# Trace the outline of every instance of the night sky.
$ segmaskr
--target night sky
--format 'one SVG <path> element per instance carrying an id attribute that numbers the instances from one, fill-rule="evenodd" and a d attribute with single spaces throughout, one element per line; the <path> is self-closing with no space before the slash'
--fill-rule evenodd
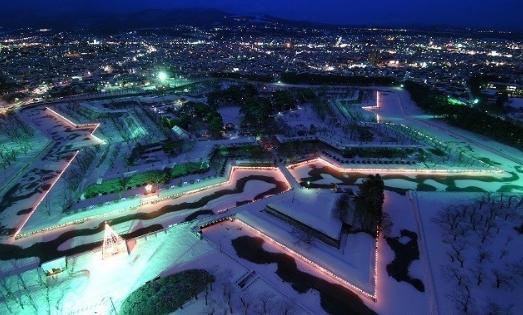
<path id="1" fill-rule="evenodd" d="M 13 11 L 43 14 L 81 14 L 99 12 L 122 13 L 146 9 L 169 9 L 182 7 L 211 8 L 223 10 L 227 12 L 254 15 L 269 15 L 286 18 L 336 24 L 359 25 L 419 25 L 423 26 L 436 25 L 483 27 L 523 31 L 523 23 L 521 17 L 523 10 L 523 0 L 366 0 L 223 0 L 2 0 L 2 11 L 12 13 Z"/>

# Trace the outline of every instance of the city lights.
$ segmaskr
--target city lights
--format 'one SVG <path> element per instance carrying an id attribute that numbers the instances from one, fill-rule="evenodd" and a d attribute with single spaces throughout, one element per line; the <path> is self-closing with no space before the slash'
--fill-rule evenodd
<path id="1" fill-rule="evenodd" d="M 366 9 L 346 0 L 299 6 L 313 16 L 320 14 L 324 23 L 285 20 L 288 13 L 272 11 L 278 18 L 248 15 L 248 10 L 220 9 L 184 8 L 133 9 L 124 5 L 98 19 L 71 0 L 66 9 L 39 0 L 41 8 L 9 2 L 9 18 L 0 26 L 0 235 L 0 314 L 124 314 L 128 315 L 185 313 L 276 314 L 441 314 L 522 312 L 523 274 L 516 269 L 523 260 L 520 217 L 523 198 L 523 40 L 517 31 L 519 10 L 499 6 L 455 23 L 439 15 L 447 8 L 462 15 L 470 11 L 463 6 L 434 4 L 434 11 L 414 3 L 386 3 Z M 387 25 L 356 27 L 330 22 L 349 22 L 348 13 L 365 20 L 377 10 L 399 11 L 399 16 L 453 27 L 427 25 L 421 29 Z"/>

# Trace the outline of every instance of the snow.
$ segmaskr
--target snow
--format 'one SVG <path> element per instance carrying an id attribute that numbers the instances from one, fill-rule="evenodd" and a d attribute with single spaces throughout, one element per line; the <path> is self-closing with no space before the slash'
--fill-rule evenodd
<path id="1" fill-rule="evenodd" d="M 334 239 L 338 240 L 340 236 L 342 225 L 342 221 L 334 216 L 335 205 L 338 195 L 331 191 L 311 189 L 298 189 L 288 195 L 293 199 L 288 198 L 284 200 L 269 204 L 269 207 L 304 224 L 325 234 Z"/>
<path id="2" fill-rule="evenodd" d="M 224 124 L 231 123 L 233 123 L 236 128 L 239 128 L 241 120 L 240 109 L 240 107 L 236 106 L 224 106 L 218 108 L 218 111 L 222 117 Z"/>
<path id="3" fill-rule="evenodd" d="M 456 187 L 460 188 L 473 187 L 477 187 L 482 189 L 486 191 L 496 191 L 500 189 L 506 183 L 493 183 L 485 182 L 477 180 L 455 180 L 455 183 Z"/>
<path id="4" fill-rule="evenodd" d="M 428 179 L 423 182 L 423 183 L 427 185 L 429 185 L 435 188 L 436 188 L 437 191 L 445 191 L 448 185 L 442 184 L 432 179 Z"/>
<path id="5" fill-rule="evenodd" d="M 430 254 L 431 271 L 433 275 L 436 296 L 435 301 L 441 314 L 455 313 L 456 307 L 451 299 L 456 294 L 453 280 L 450 280 L 445 268 L 450 264 L 447 253 L 451 247 L 442 241 L 445 232 L 433 221 L 438 212 L 450 206 L 457 205 L 467 205 L 486 195 L 479 193 L 419 193 L 415 194 L 423 226 L 423 236 L 427 245 L 427 250 Z M 514 224 L 505 224 L 503 220 L 497 219 L 500 229 L 494 237 L 488 241 L 482 249 L 489 251 L 497 258 L 482 265 L 486 274 L 481 287 L 477 287 L 474 280 L 472 287 L 473 301 L 470 306 L 476 311 L 486 308 L 486 304 L 490 301 L 495 302 L 504 307 L 511 306 L 513 310 L 522 310 L 523 302 L 519 297 L 523 296 L 523 288 L 520 284 L 521 279 L 516 278 L 515 286 L 508 289 L 497 289 L 492 285 L 493 277 L 490 272 L 495 269 L 502 269 L 507 262 L 522 258 L 520 249 L 523 245 L 523 240 L 519 237 L 514 229 Z M 471 239 L 469 244 L 462 252 L 465 258 L 466 270 L 471 273 L 474 268 L 473 264 L 480 248 Z M 501 259 L 497 256 L 508 238 L 512 240 L 509 246 L 509 252 L 506 258 Z M 519 209 L 520 216 L 523 209 Z"/>
<path id="6" fill-rule="evenodd" d="M 373 268 L 374 262 L 374 250 L 375 242 L 369 235 L 361 234 L 357 234 L 357 236 L 349 235 L 349 239 L 348 244 L 357 244 L 354 249 L 348 245 L 341 250 L 314 239 L 311 245 L 301 244 L 294 234 L 291 226 L 284 222 L 276 218 L 264 213 L 242 212 L 237 215 L 238 219 L 257 229 L 275 240 L 323 266 L 328 266 L 329 270 L 345 279 L 354 285 L 370 293 L 374 292 Z"/>
<path id="7" fill-rule="evenodd" d="M 385 185 L 391 187 L 395 187 L 405 189 L 415 190 L 417 186 L 417 184 L 416 182 L 403 179 L 385 179 L 384 182 Z"/>
<path id="8" fill-rule="evenodd" d="M 429 289 L 423 293 L 419 292 L 411 285 L 404 282 L 399 282 L 387 275 L 386 265 L 390 263 L 394 258 L 394 253 L 383 237 L 380 237 L 379 243 L 378 280 L 377 286 L 378 294 L 378 300 L 376 304 L 376 311 L 380 314 L 396 315 L 409 314 L 428 314 L 432 313 L 430 307 L 431 298 Z M 385 197 L 384 210 L 390 217 L 393 224 L 391 230 L 387 234 L 396 237 L 403 228 L 417 233 L 419 238 L 419 233 L 413 207 L 407 196 L 400 195 L 394 192 L 385 192 Z M 413 277 L 421 279 L 427 289 L 429 283 L 427 279 L 427 273 L 423 268 L 426 266 L 428 258 L 425 254 L 425 250 L 421 247 L 418 237 L 418 246 L 420 250 L 420 260 L 416 260 L 410 265 L 409 274 Z"/>
<path id="9" fill-rule="evenodd" d="M 523 98 L 510 98 L 509 102 L 509 106 L 518 109 L 523 109 Z"/>
<path id="10" fill-rule="evenodd" d="M 33 310 L 27 291 L 42 311 L 49 306 L 52 314 L 93 313 L 110 313 L 112 302 L 117 309 L 128 294 L 153 278 L 191 268 L 205 268 L 217 277 L 216 287 L 210 292 L 208 305 L 204 305 L 202 293 L 196 300 L 189 301 L 177 314 L 226 313 L 229 307 L 223 292 L 223 286 L 231 285 L 233 292 L 231 306 L 235 313 L 244 313 L 239 297 L 254 301 L 247 313 L 259 313 L 260 301 L 270 295 L 271 313 L 280 314 L 284 308 L 293 306 L 295 313 L 323 314 L 318 292 L 314 290 L 299 295 L 289 283 L 283 283 L 276 273 L 276 264 L 258 265 L 238 258 L 230 241 L 238 236 L 247 235 L 261 237 L 257 232 L 241 224 L 246 223 L 264 233 L 266 251 L 282 253 L 284 249 L 268 242 L 273 239 L 330 270 L 359 288 L 377 295 L 377 302 L 363 299 L 366 304 L 381 314 L 454 314 L 456 309 L 449 297 L 454 295 L 452 283 L 445 274 L 448 246 L 444 243 L 441 229 L 433 220 L 438 211 L 449 206 L 469 203 L 482 195 L 477 193 L 419 192 L 402 195 L 389 191 L 385 193 L 384 211 L 389 214 L 393 224 L 390 231 L 378 238 L 377 279 L 374 279 L 375 255 L 375 240 L 366 233 L 341 234 L 340 249 L 315 239 L 309 244 L 301 240 L 292 226 L 263 210 L 269 204 L 283 213 L 336 239 L 340 236 L 341 222 L 334 217 L 333 210 L 337 194 L 326 190 L 302 189 L 290 176 L 299 181 L 308 176 L 311 169 L 326 164 L 310 163 L 286 171 L 279 166 L 280 170 L 238 170 L 229 183 L 226 178 L 207 178 L 196 184 L 162 189 L 160 196 L 169 198 L 154 204 L 139 205 L 143 198 L 129 198 L 67 216 L 55 210 L 50 215 L 38 210 L 27 225 L 28 229 L 100 215 L 83 223 L 11 242 L 25 249 L 37 242 L 53 240 L 64 232 L 96 227 L 103 221 L 135 213 L 150 213 L 164 206 L 196 201 L 217 191 L 233 188 L 238 179 L 257 174 L 290 181 L 294 190 L 236 207 L 236 203 L 250 200 L 275 186 L 259 180 L 248 181 L 243 192 L 220 197 L 196 209 L 185 209 L 146 220 L 131 220 L 112 226 L 120 235 L 155 224 L 161 224 L 167 230 L 129 240 L 130 254 L 101 261 L 101 252 L 96 250 L 67 257 L 67 271 L 51 280 L 48 294 L 37 273 L 38 258 L 3 261 L 0 265 L 5 283 L 22 298 L 25 309 L 21 310 L 14 298 L 0 305 L 0 313 L 8 313 L 7 307 L 11 307 L 15 313 L 29 313 Z M 373 109 L 385 120 L 404 123 L 463 149 L 476 158 L 488 158 L 509 174 L 493 176 L 491 181 L 450 178 L 457 188 L 477 187 L 493 193 L 506 185 L 523 185 L 516 167 L 522 165 L 521 152 L 486 138 L 448 126 L 419 110 L 403 90 L 383 87 L 380 108 Z M 426 290 L 423 294 L 406 282 L 398 282 L 387 274 L 386 267 L 395 257 L 384 236 L 397 237 L 403 228 L 417 233 L 420 257 L 409 266 L 409 275 L 422 281 Z M 177 163 L 206 159 L 215 146 L 255 142 L 253 138 L 241 138 L 215 141 L 198 141 L 191 150 L 171 159 L 158 155 L 160 162 L 139 164 L 130 171 L 136 171 L 167 166 Z M 492 274 L 481 290 L 474 289 L 475 311 L 482 310 L 487 301 L 494 300 L 504 306 L 513 305 L 513 311 L 523 309 L 521 280 L 508 289 L 492 290 Z M 280 117 L 295 128 L 309 128 L 312 123 L 319 129 L 333 127 L 319 119 L 309 104 L 304 104 L 299 110 L 283 113 Z M 500 233 L 484 246 L 497 254 L 508 236 L 512 237 L 507 258 L 516 259 L 523 242 L 514 229 L 515 222 L 501 224 Z M 205 229 L 201 241 L 195 233 L 197 224 L 217 217 L 195 219 L 192 223 L 181 223 L 190 214 L 201 209 L 209 209 L 215 212 L 238 217 L 235 222 L 225 222 Z M 50 138 L 64 130 L 54 117 L 29 109 L 24 115 Z M 118 175 L 126 167 L 111 167 L 107 157 L 98 170 L 89 170 L 86 181 Z M 388 176 L 384 183 L 391 187 L 416 190 L 417 178 L 400 174 Z M 103 232 L 90 235 L 73 237 L 59 245 L 59 251 L 103 240 Z M 239 107 L 219 108 L 225 122 L 239 123 Z M 299 258 L 297 264 L 299 269 L 334 282 Z M 234 283 L 253 270 L 257 273 L 242 290 Z M 444 191 L 448 186 L 436 180 L 446 177 L 424 179 L 423 183 Z M 342 183 L 331 174 L 322 174 L 322 178 L 314 183 Z M 59 182 L 50 195 L 53 200 L 61 197 L 65 184 Z M 474 244 L 462 250 L 467 259 L 472 259 L 478 247 Z M 159 98 L 139 97 L 141 102 L 174 101 L 176 97 Z M 120 144 L 109 147 L 114 152 L 129 153 L 130 146 Z M 11 222 L 16 212 L 11 208 L 2 214 L 2 222 Z M 83 140 L 70 143 L 76 148 L 92 145 L 92 140 Z M 495 259 L 488 263 L 490 267 L 502 268 L 504 259 Z M 199 192 L 172 198 L 174 194 L 202 187 Z M 111 136 L 116 130 L 102 124 L 101 131 Z M 16 207 L 21 208 L 31 204 L 32 198 L 17 202 Z M 63 160 L 45 166 L 60 170 Z M 29 289 L 23 290 L 16 274 L 23 278 Z M 332 137 L 340 131 L 323 131 L 325 137 Z M 100 107 L 104 102 L 92 102 L 89 106 Z M 153 128 L 146 131 L 151 135 L 159 132 Z M 78 114 L 73 120 L 80 122 L 83 117 Z M 106 197 L 103 201 L 114 199 L 115 195 Z M 80 204 L 88 208 L 89 200 Z M 150 125 L 147 119 L 139 124 Z"/>
<path id="11" fill-rule="evenodd" d="M 236 262 L 246 267 L 250 270 L 256 271 L 256 274 L 282 295 L 289 298 L 292 304 L 296 305 L 296 313 L 326 314 L 320 305 L 318 292 L 310 289 L 307 293 L 301 294 L 294 290 L 290 284 L 282 281 L 276 273 L 276 264 L 256 264 L 240 258 L 234 258 Z M 241 225 L 239 222 L 225 222 L 205 229 L 204 234 L 204 239 L 208 239 L 218 245 L 221 251 L 229 256 L 236 256 L 235 251 L 230 241 L 238 237 L 245 235 L 253 237 L 260 237 L 260 235 L 255 233 L 253 230 Z M 296 259 L 296 263 L 299 270 L 312 274 L 318 277 L 325 277 L 302 260 Z M 262 247 L 268 251 L 278 253 L 283 252 L 280 248 L 266 240 Z"/>

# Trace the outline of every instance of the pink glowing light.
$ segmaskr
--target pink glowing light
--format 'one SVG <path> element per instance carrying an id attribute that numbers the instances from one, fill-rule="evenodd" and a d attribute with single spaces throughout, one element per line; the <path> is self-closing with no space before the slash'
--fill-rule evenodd
<path id="1" fill-rule="evenodd" d="M 374 285 L 374 293 L 370 293 L 360 288 L 339 276 L 327 268 L 313 261 L 276 240 L 265 233 L 252 226 L 243 220 L 236 218 L 235 220 L 244 226 L 265 239 L 265 240 L 281 249 L 290 255 L 307 263 L 319 272 L 355 293 L 363 297 L 368 298 L 375 302 L 377 301 L 376 287 L 377 283 L 378 242 L 378 238 L 376 238 L 375 252 Z"/>
<path id="2" fill-rule="evenodd" d="M 105 143 L 105 142 L 93 134 L 95 133 L 95 132 L 101 124 L 99 123 L 95 123 L 79 124 L 75 123 L 71 120 L 63 115 L 52 109 L 48 107 L 44 108 L 51 113 L 54 116 L 69 125 L 76 129 L 83 129 L 92 128 L 90 135 L 94 140 L 100 143 Z"/>
<path id="3" fill-rule="evenodd" d="M 71 164 L 76 157 L 80 151 L 76 151 L 73 156 L 67 163 L 65 166 L 58 175 L 53 181 L 50 186 L 40 197 L 33 206 L 31 212 L 23 219 L 22 224 L 18 227 L 13 236 L 16 239 L 18 235 L 29 219 L 40 205 L 64 173 Z"/>

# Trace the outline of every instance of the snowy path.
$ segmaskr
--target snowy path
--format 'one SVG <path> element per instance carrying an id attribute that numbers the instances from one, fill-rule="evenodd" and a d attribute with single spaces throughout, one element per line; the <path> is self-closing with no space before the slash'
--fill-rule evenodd
<path id="1" fill-rule="evenodd" d="M 278 166 L 278 168 L 285 177 L 287 181 L 291 184 L 292 189 L 300 189 L 301 187 L 296 178 L 295 178 L 284 164 L 280 163 Z"/>
<path id="2" fill-rule="evenodd" d="M 469 144 L 472 144 L 477 147 L 523 166 L 523 158 L 521 158 L 521 152 L 515 149 L 496 142 L 479 136 L 463 130 L 450 126 L 444 122 L 429 120 L 426 115 L 419 115 L 420 111 L 416 104 L 414 104 L 407 92 L 403 91 L 404 92 L 395 92 L 395 97 L 397 98 L 396 109 L 387 112 L 387 114 L 392 116 L 384 116 L 390 118 L 402 118 L 407 122 L 418 126 L 422 126 L 426 129 L 432 130 L 436 129 L 438 134 L 442 134 L 447 136 Z M 384 106 L 395 106 L 390 102 Z M 500 148 L 504 147 L 505 151 Z"/>

